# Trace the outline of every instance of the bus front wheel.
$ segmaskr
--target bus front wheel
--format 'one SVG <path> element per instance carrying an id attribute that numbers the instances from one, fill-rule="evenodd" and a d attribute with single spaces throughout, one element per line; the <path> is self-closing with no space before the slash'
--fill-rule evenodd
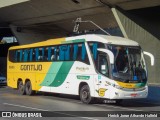
<path id="1" fill-rule="evenodd" d="M 27 81 L 25 85 L 25 90 L 27 95 L 33 95 L 34 91 L 32 90 L 32 86 L 30 81 Z"/>
<path id="2" fill-rule="evenodd" d="M 25 95 L 25 84 L 24 86 L 22 81 L 19 81 L 18 84 L 18 90 L 21 95 Z"/>
<path id="3" fill-rule="evenodd" d="M 81 89 L 80 90 L 80 98 L 82 102 L 88 104 L 92 102 L 93 100 L 90 94 L 90 90 L 88 85 L 83 85 Z"/>

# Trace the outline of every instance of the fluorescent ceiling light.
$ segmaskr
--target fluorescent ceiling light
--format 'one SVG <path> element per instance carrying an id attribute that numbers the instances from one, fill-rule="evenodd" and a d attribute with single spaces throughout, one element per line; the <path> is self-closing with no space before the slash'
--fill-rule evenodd
<path id="1" fill-rule="evenodd" d="M 0 8 L 5 7 L 12 5 L 17 4 L 24 2 L 31 1 L 29 0 L 0 0 Z"/>

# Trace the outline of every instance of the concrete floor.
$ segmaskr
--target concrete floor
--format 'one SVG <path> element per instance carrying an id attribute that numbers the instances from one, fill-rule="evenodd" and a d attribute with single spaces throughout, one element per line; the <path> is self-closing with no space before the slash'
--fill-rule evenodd
<path id="1" fill-rule="evenodd" d="M 66 116 L 64 117 L 60 117 L 30 118 L 25 118 L 27 120 L 39 120 L 43 119 L 48 120 L 54 119 L 59 120 L 63 119 L 68 120 L 76 119 L 81 120 L 85 119 L 94 120 L 113 120 L 118 118 L 116 118 L 100 117 L 95 117 L 96 111 L 106 111 L 114 113 L 114 112 L 119 111 L 124 111 L 124 113 L 128 111 L 134 112 L 141 111 L 153 111 L 148 113 L 155 113 L 159 115 L 160 115 L 160 87 L 152 86 L 149 87 L 149 95 L 147 99 L 128 100 L 124 100 L 121 105 L 109 104 L 94 104 L 88 105 L 81 103 L 77 96 L 63 95 L 61 95 L 58 97 L 53 96 L 53 94 L 49 94 L 45 95 L 41 93 L 37 94 L 33 96 L 23 96 L 18 94 L 17 90 L 16 90 L 6 87 L 1 86 L 0 89 L 0 111 L 18 111 L 22 112 L 29 111 L 35 111 L 41 112 L 45 111 L 49 111 L 53 112 L 49 114 L 60 116 Z M 20 120 L 25 119 L 23 118 L 0 118 L 0 120 Z M 118 119 L 128 120 L 128 118 L 123 118 L 119 118 Z M 139 118 L 138 119 L 142 119 L 146 120 L 151 118 Z M 160 118 L 153 118 L 151 119 L 156 119 L 158 120 Z M 136 119 L 138 118 L 129 118 L 130 119 Z M 86 114 L 91 114 L 86 116 L 85 117 Z M 81 112 L 76 112 L 78 111 L 83 111 Z M 86 112 L 89 111 L 88 113 Z"/>

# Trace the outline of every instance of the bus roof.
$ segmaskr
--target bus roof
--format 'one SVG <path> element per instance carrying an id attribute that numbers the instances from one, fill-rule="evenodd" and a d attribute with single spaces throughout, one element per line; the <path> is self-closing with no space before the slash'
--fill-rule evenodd
<path id="1" fill-rule="evenodd" d="M 108 44 L 122 45 L 135 46 L 139 46 L 139 44 L 135 41 L 121 37 L 115 36 L 102 35 L 98 34 L 88 34 L 90 35 L 85 35 L 70 37 L 66 38 L 67 41 L 81 39 L 85 39 L 87 41 L 93 41 L 100 42 Z"/>
<path id="2" fill-rule="evenodd" d="M 31 44 L 16 46 L 9 48 L 12 49 L 16 49 L 29 48 L 42 46 L 55 45 L 66 43 L 73 43 L 77 41 L 77 40 L 80 41 L 82 40 L 87 41 L 92 41 L 104 43 L 108 44 L 123 45 L 134 46 L 138 46 L 140 45 L 136 42 L 132 40 L 121 37 L 113 36 L 104 35 L 96 34 L 88 34 L 84 35 L 81 35 L 70 37 L 63 38 L 51 39 L 44 41 Z"/>

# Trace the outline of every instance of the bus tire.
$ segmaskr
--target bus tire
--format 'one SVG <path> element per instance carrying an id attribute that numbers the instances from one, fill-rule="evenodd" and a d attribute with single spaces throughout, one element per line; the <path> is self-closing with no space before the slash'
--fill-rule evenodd
<path id="1" fill-rule="evenodd" d="M 34 91 L 32 90 L 32 86 L 30 81 L 27 81 L 25 85 L 25 87 L 26 95 L 30 95 L 29 96 L 33 95 Z"/>
<path id="2" fill-rule="evenodd" d="M 22 81 L 19 81 L 18 84 L 18 90 L 21 95 L 25 95 L 26 94 L 25 91 L 25 84 L 24 86 Z"/>
<path id="3" fill-rule="evenodd" d="M 93 99 L 90 94 L 90 90 L 88 85 L 83 85 L 80 90 L 80 99 L 83 103 L 88 104 L 89 104 L 93 102 Z"/>

